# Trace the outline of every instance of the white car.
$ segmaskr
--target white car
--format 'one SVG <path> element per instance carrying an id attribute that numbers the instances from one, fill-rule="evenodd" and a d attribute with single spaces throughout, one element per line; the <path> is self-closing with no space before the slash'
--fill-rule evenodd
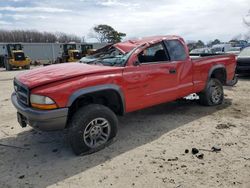
<path id="1" fill-rule="evenodd" d="M 241 50 L 241 48 L 239 47 L 233 47 L 229 49 L 230 50 L 225 53 L 229 54 L 233 54 L 237 56 L 240 54 Z"/>
<path id="2" fill-rule="evenodd" d="M 230 44 L 215 44 L 217 45 L 213 45 L 211 49 L 213 53 L 220 54 L 221 53 L 225 53 L 229 51 L 232 47 L 232 45 Z"/>
<path id="3" fill-rule="evenodd" d="M 192 54 L 211 54 L 212 52 L 210 48 L 196 48 L 198 49 L 194 49 L 189 53 Z"/>

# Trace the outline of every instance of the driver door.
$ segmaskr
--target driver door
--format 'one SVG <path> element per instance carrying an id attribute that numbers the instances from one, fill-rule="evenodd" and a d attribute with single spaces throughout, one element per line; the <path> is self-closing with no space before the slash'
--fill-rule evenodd
<path id="1" fill-rule="evenodd" d="M 160 103 L 169 101 L 174 100 L 177 96 L 177 86 L 178 82 L 177 75 L 177 68 L 175 63 L 171 63 L 166 49 L 164 44 L 161 42 L 144 49 L 138 56 L 138 59 L 140 63 L 138 66 L 134 66 L 126 67 L 124 71 L 124 78 L 126 82 L 127 88 L 126 90 L 129 103 L 127 105 L 127 110 L 131 111 L 155 105 Z"/>

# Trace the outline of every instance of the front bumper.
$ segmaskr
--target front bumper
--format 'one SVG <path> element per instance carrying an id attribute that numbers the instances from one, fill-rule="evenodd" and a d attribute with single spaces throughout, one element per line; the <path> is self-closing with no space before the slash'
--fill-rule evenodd
<path id="1" fill-rule="evenodd" d="M 29 60 L 17 61 L 14 60 L 10 61 L 10 64 L 15 67 L 21 67 L 25 66 L 30 65 L 31 61 Z"/>
<path id="2" fill-rule="evenodd" d="M 250 65 L 248 66 L 237 66 L 236 69 L 236 73 L 240 74 L 241 73 L 250 73 Z"/>
<path id="3" fill-rule="evenodd" d="M 57 130 L 61 130 L 65 128 L 67 120 L 68 110 L 68 108 L 63 108 L 52 110 L 39 110 L 28 107 L 19 102 L 18 103 L 17 97 L 15 93 L 13 93 L 11 97 L 12 102 L 15 107 L 19 113 L 23 116 L 24 121 L 32 127 L 36 129 L 47 131 Z"/>

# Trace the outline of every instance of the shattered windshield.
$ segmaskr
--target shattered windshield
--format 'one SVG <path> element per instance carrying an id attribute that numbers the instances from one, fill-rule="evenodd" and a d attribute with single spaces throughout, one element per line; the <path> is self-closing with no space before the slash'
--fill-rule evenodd
<path id="1" fill-rule="evenodd" d="M 116 48 L 115 47 L 111 47 L 111 48 L 96 54 L 84 57 L 81 60 L 80 58 L 80 63 L 93 64 L 101 64 L 107 66 L 123 66 L 129 57 L 130 56 L 130 52 L 125 54 L 120 51 Z"/>

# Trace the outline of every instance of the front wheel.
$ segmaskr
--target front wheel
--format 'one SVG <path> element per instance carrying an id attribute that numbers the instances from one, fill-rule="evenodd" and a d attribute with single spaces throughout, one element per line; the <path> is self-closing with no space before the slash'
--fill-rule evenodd
<path id="1" fill-rule="evenodd" d="M 198 94 L 200 99 L 200 103 L 203 105 L 209 106 L 213 106 L 217 105 L 222 104 L 222 103 L 224 99 L 224 95 L 223 86 L 221 82 L 218 79 L 212 78 L 208 81 L 206 88 L 202 92 Z"/>
<path id="2" fill-rule="evenodd" d="M 89 154 L 98 151 L 106 146 L 109 141 L 116 136 L 117 130 L 118 121 L 116 115 L 110 109 L 105 106 L 97 104 L 93 104 L 82 107 L 78 110 L 73 116 L 70 122 L 69 133 L 69 139 L 73 150 L 76 155 L 85 154 Z"/>
<path id="3" fill-rule="evenodd" d="M 28 69 L 30 69 L 30 65 L 26 65 L 25 67 L 24 65 L 24 69 L 30 70 Z"/>

